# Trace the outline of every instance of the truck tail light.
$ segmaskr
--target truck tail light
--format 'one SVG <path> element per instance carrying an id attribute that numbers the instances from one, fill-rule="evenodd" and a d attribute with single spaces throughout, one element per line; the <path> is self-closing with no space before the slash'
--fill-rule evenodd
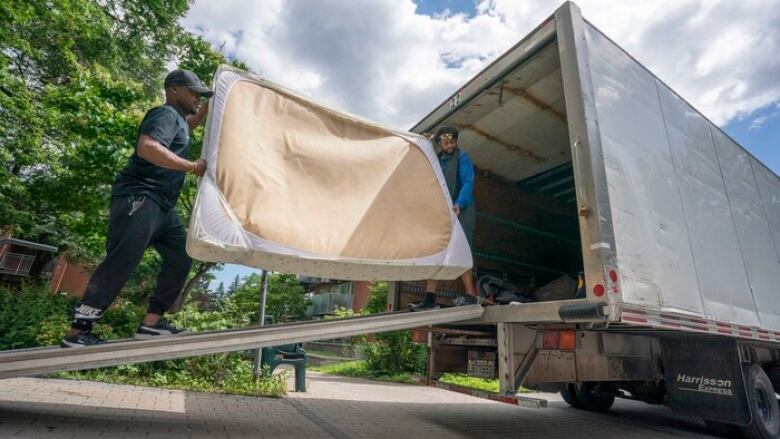
<path id="1" fill-rule="evenodd" d="M 565 331 L 560 331 L 559 336 L 559 349 L 566 350 L 576 350 L 576 331 L 572 330 L 563 330 Z"/>
<path id="2" fill-rule="evenodd" d="M 576 350 L 576 330 L 561 330 L 559 331 L 544 331 L 542 334 L 542 349 L 561 350 Z"/>
<path id="3" fill-rule="evenodd" d="M 557 331 L 544 331 L 543 334 L 543 342 L 542 344 L 544 349 L 558 349 L 558 341 L 559 335 Z"/>

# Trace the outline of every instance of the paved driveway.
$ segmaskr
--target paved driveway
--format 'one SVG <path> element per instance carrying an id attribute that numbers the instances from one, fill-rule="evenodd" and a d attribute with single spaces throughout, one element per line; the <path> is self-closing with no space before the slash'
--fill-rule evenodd
<path id="1" fill-rule="evenodd" d="M 291 392 L 287 398 L 278 399 L 186 392 L 87 382 L 41 379 L 22 379 L 0 380 L 0 438 L 155 438 L 388 438 L 397 439 L 420 438 L 430 439 L 441 438 L 638 438 L 709 437 L 701 423 L 696 420 L 673 414 L 666 409 L 629 401 L 618 401 L 609 414 L 593 414 L 570 409 L 553 394 L 548 409 L 527 409 L 429 387 L 379 383 L 371 381 L 309 373 L 308 393 L 298 394 Z"/>

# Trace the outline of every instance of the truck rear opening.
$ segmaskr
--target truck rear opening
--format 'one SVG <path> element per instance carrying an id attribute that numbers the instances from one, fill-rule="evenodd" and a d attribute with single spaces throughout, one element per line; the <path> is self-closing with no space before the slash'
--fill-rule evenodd
<path id="1" fill-rule="evenodd" d="M 477 174 L 474 187 L 477 222 L 472 248 L 477 276 L 492 275 L 518 286 L 530 302 L 574 299 L 578 274 L 584 270 L 578 222 L 576 190 L 557 40 L 551 39 L 521 61 L 511 70 L 465 102 L 458 102 L 459 108 L 431 127 L 419 125 L 413 130 L 432 130 L 439 126 L 448 125 L 460 129 L 459 147 L 471 156 Z M 401 292 L 401 305 L 416 298 L 414 286 L 406 285 Z M 460 288 L 459 282 L 452 282 L 452 288 Z"/>

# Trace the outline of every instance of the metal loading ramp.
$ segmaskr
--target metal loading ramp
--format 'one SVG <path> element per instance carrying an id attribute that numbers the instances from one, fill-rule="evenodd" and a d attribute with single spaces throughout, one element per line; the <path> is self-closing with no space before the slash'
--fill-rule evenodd
<path id="1" fill-rule="evenodd" d="M 484 310 L 479 304 L 428 311 L 385 313 L 324 321 L 312 321 L 228 330 L 204 332 L 149 340 L 121 340 L 83 348 L 68 348 L 50 347 L 8 351 L 0 354 L 0 379 L 42 374 L 61 371 L 79 370 L 143 362 L 174 359 L 218 353 L 248 350 L 279 345 L 413 328 L 429 325 L 449 323 L 477 319 L 483 315 Z"/>

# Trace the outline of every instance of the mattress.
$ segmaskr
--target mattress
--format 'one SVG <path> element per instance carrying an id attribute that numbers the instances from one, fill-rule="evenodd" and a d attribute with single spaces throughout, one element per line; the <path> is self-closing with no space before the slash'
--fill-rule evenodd
<path id="1" fill-rule="evenodd" d="M 254 75 L 223 65 L 214 76 L 214 96 L 210 105 L 202 153 L 208 169 L 199 182 L 187 240 L 187 251 L 194 259 L 235 264 L 309 276 L 348 280 L 454 279 L 472 266 L 472 257 L 465 236 L 451 208 L 452 203 L 431 141 L 420 135 L 393 129 L 328 107 Z"/>

